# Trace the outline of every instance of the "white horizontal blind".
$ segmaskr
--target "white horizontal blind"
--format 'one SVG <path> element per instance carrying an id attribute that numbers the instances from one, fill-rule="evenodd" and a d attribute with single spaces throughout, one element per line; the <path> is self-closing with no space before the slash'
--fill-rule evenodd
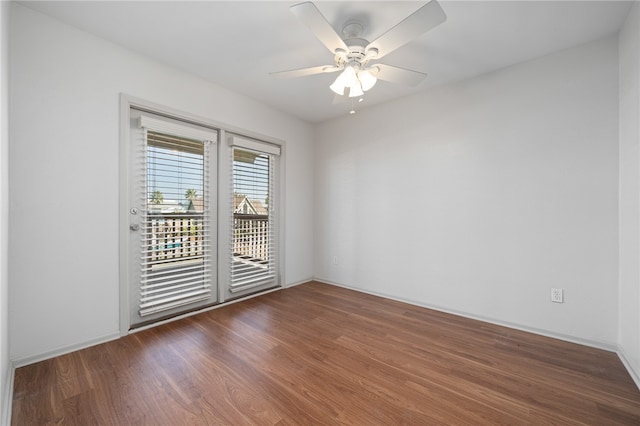
<path id="1" fill-rule="evenodd" d="M 139 313 L 142 317 L 208 299 L 211 295 L 212 267 L 212 247 L 210 223 L 209 176 L 209 157 L 213 139 L 209 135 L 208 140 L 202 138 L 208 135 L 186 130 L 177 135 L 145 128 L 145 188 L 142 205 L 147 206 L 141 225 L 141 271 Z"/>
<path id="2" fill-rule="evenodd" d="M 277 277 L 276 222 L 276 196 L 274 186 L 276 155 L 279 151 L 279 147 L 252 141 L 250 145 L 239 143 L 236 137 L 236 146 L 232 146 L 232 203 L 233 211 L 231 227 L 230 291 L 233 293 L 276 282 Z"/>

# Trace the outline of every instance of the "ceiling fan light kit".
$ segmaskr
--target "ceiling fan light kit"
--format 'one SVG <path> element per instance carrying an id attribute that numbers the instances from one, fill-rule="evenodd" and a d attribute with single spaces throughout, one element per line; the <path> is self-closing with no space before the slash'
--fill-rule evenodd
<path id="1" fill-rule="evenodd" d="M 345 89 L 349 88 L 348 97 L 358 97 L 362 95 L 373 87 L 377 81 L 371 69 L 367 69 L 361 70 L 359 64 L 355 63 L 346 66 L 343 71 L 330 86 L 330 89 L 335 93 L 342 96 L 345 95 Z"/>
<path id="2" fill-rule="evenodd" d="M 362 90 L 366 92 L 374 86 L 377 81 L 377 77 L 375 75 L 380 70 L 376 67 L 371 67 L 373 68 L 366 69 L 359 72 L 358 75 L 359 80 L 362 86 Z"/>
<path id="3" fill-rule="evenodd" d="M 371 42 L 360 37 L 364 29 L 361 23 L 354 21 L 347 21 L 342 30 L 342 36 L 338 35 L 326 19 L 312 2 L 296 4 L 290 7 L 291 12 L 299 18 L 334 55 L 334 64 L 330 65 L 272 73 L 273 77 L 286 78 L 342 71 L 329 88 L 338 95 L 353 98 L 360 97 L 375 85 L 378 79 L 413 86 L 417 85 L 426 77 L 425 73 L 379 63 L 369 63 L 378 60 L 417 37 L 446 21 L 446 15 L 436 0 L 431 0 L 399 23 Z"/>

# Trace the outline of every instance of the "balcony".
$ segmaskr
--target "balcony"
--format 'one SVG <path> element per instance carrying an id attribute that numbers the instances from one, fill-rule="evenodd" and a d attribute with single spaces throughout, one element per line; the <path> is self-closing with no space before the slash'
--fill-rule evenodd
<path id="1" fill-rule="evenodd" d="M 248 214 L 235 213 L 233 220 L 232 242 L 233 258 L 231 270 L 231 283 L 230 288 L 232 292 L 254 287 L 273 278 L 274 274 L 273 253 L 269 219 L 268 215 Z"/>
<path id="2" fill-rule="evenodd" d="M 204 239 L 204 214 L 198 213 L 163 214 L 149 214 L 144 229 L 144 241 L 147 247 L 146 254 L 153 266 L 168 265 L 186 261 L 197 261 L 201 262 L 207 251 Z"/>
<path id="3" fill-rule="evenodd" d="M 245 260 L 249 260 L 256 263 L 265 264 L 269 262 L 269 224 L 268 215 L 263 215 L 241 214 L 235 213 L 233 220 L 233 230 L 232 245 L 234 257 Z"/>
<path id="4" fill-rule="evenodd" d="M 201 262 L 210 249 L 204 240 L 205 221 L 203 213 L 159 214 L 149 214 L 144 231 L 144 241 L 147 248 L 145 253 L 153 267 L 174 266 L 178 262 Z M 234 270 L 238 270 L 243 264 L 245 270 L 249 266 L 254 269 L 266 270 L 272 257 L 269 221 L 268 215 L 236 214 L 233 218 L 232 241 L 233 265 Z"/>

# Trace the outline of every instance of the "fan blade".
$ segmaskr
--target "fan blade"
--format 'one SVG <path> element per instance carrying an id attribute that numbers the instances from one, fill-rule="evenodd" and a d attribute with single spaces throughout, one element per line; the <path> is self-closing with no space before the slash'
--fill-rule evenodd
<path id="1" fill-rule="evenodd" d="M 340 36 L 335 31 L 325 18 L 313 3 L 309 2 L 304 2 L 290 7 L 291 12 L 299 18 L 314 34 L 334 55 L 339 48 L 348 52 L 348 48 Z"/>
<path id="2" fill-rule="evenodd" d="M 377 68 L 380 70 L 375 74 L 378 79 L 394 83 L 397 83 L 409 86 L 416 86 L 426 78 L 427 74 L 420 72 L 383 64 L 375 64 L 372 68 Z"/>
<path id="3" fill-rule="evenodd" d="M 364 49 L 368 51 L 373 48 L 379 50 L 375 58 L 378 59 L 388 54 L 412 40 L 446 21 L 447 17 L 439 4 L 436 0 L 432 0 L 372 42 Z"/>
<path id="4" fill-rule="evenodd" d="M 336 72 L 342 70 L 342 68 L 329 65 L 321 66 L 306 68 L 277 72 L 269 73 L 272 77 L 280 79 L 300 77 L 317 74 L 326 73 Z"/>

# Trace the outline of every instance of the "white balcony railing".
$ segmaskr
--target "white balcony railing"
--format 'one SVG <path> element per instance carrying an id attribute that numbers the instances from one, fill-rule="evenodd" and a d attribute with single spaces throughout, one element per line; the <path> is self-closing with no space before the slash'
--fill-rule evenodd
<path id="1" fill-rule="evenodd" d="M 205 250 L 204 231 L 204 219 L 203 214 L 149 214 L 144 230 L 144 237 L 147 245 L 148 255 L 151 261 L 164 262 L 174 260 L 182 260 L 202 258 Z"/>
<path id="2" fill-rule="evenodd" d="M 268 263 L 270 255 L 270 238 L 269 219 L 268 215 L 234 214 L 233 225 L 233 256 L 259 263 Z"/>
<path id="3" fill-rule="evenodd" d="M 165 262 L 173 260 L 178 261 L 201 258 L 204 254 L 206 248 L 204 238 L 204 218 L 202 214 L 185 214 L 150 214 L 144 227 L 144 239 L 147 250 L 147 255 L 151 261 Z M 248 261 L 263 264 L 269 263 L 270 257 L 270 233 L 268 215 L 256 215 L 234 214 L 232 236 L 232 242 L 233 256 Z"/>

